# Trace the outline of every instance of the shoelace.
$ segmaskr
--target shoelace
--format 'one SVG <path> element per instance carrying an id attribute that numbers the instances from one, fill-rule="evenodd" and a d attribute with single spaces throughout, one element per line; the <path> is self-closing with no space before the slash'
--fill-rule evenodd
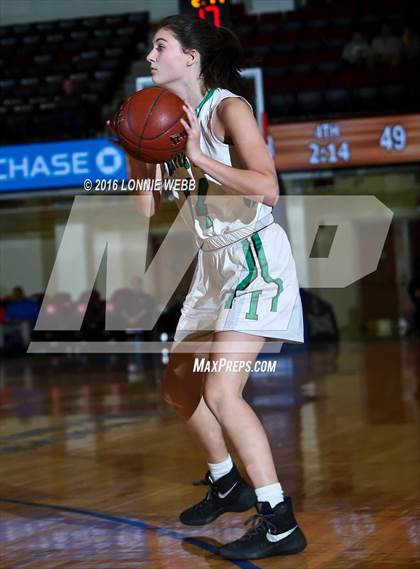
<path id="1" fill-rule="evenodd" d="M 204 499 L 196 505 L 196 507 L 202 509 L 206 507 L 209 503 L 209 501 L 212 496 L 217 494 L 217 489 L 213 483 L 211 481 L 207 474 L 203 479 L 197 480 L 192 482 L 193 485 L 197 486 L 199 485 L 210 486 L 210 488 L 206 495 Z"/>
<path id="2" fill-rule="evenodd" d="M 254 536 L 259 534 L 262 530 L 267 531 L 271 531 L 276 532 L 277 530 L 276 526 L 266 518 L 273 516 L 269 514 L 262 514 L 258 513 L 251 516 L 245 520 L 245 525 L 251 523 L 251 527 L 247 531 L 239 540 L 240 541 L 249 539 Z"/>
<path id="3" fill-rule="evenodd" d="M 192 482 L 192 485 L 198 486 L 199 485 L 211 485 L 210 479 L 209 481 L 205 476 L 205 478 L 198 480 Z"/>

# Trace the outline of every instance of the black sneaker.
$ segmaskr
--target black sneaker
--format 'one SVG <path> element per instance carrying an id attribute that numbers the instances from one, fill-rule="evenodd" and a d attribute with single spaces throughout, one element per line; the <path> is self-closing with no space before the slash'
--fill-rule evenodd
<path id="1" fill-rule="evenodd" d="M 227 512 L 242 512 L 247 510 L 256 504 L 256 495 L 254 489 L 245 482 L 234 465 L 229 473 L 214 482 L 209 471 L 207 473 L 204 479 L 193 483 L 195 485 L 201 484 L 210 486 L 210 490 L 202 501 L 186 510 L 180 514 L 179 518 L 181 522 L 187 525 L 199 526 L 207 524 L 213 521 L 221 515 Z"/>
<path id="2" fill-rule="evenodd" d="M 293 512 L 291 497 L 285 497 L 284 501 L 271 508 L 269 502 L 257 502 L 257 509 L 258 513 L 249 518 L 245 523 L 252 521 L 252 526 L 241 538 L 220 548 L 219 554 L 228 559 L 255 559 L 279 555 L 295 554 L 304 550 L 307 544 L 306 538 L 296 522 Z"/>

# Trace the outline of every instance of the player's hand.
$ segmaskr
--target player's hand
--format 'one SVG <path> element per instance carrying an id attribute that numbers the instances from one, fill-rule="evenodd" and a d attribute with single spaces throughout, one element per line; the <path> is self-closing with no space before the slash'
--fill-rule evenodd
<path id="1" fill-rule="evenodd" d="M 117 133 L 116 133 L 115 129 L 111 120 L 107 120 L 106 122 L 106 126 L 108 130 L 108 135 L 110 142 L 118 146 L 122 149 L 124 150 Z"/>
<path id="2" fill-rule="evenodd" d="M 199 122 L 195 112 L 187 101 L 184 100 L 183 110 L 184 110 L 187 116 L 188 122 L 181 118 L 180 121 L 186 131 L 188 138 L 185 152 L 188 158 L 194 163 L 198 157 L 202 155 L 202 152 L 200 146 L 200 137 L 201 131 Z"/>

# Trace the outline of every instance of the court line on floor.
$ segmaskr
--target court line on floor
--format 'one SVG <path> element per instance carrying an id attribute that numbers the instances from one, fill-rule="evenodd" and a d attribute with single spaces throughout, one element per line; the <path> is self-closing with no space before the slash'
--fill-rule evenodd
<path id="1" fill-rule="evenodd" d="M 217 555 L 218 549 L 217 547 L 193 537 L 186 537 L 177 531 L 169 530 L 155 526 L 150 525 L 144 522 L 97 512 L 77 508 L 73 508 L 65 506 L 8 499 L 0 497 L 0 502 L 54 510 L 74 514 L 79 514 L 117 523 L 139 528 L 143 530 L 150 530 L 154 531 L 160 535 L 181 541 L 185 541 L 192 545 Z M 221 560 L 227 561 L 243 569 L 260 569 L 258 566 L 247 560 L 230 560 L 220 557 Z"/>
<path id="2" fill-rule="evenodd" d="M 132 419 L 134 423 L 137 419 L 150 418 L 157 416 L 165 416 L 173 415 L 172 411 L 160 410 L 144 410 L 139 412 L 127 413 L 121 413 L 98 415 L 91 415 L 80 419 L 70 420 L 57 426 L 42 427 L 1 436 L 0 438 L 0 442 L 41 435 L 51 433 L 49 432 L 61 431 L 76 426 L 76 427 L 89 422 L 96 424 L 101 421 L 124 419 Z"/>
<path id="3" fill-rule="evenodd" d="M 116 423 L 110 418 L 106 419 L 109 424 L 98 426 L 98 421 L 88 420 L 93 424 L 82 430 L 75 430 L 75 427 L 82 426 L 87 420 L 80 421 L 79 423 L 69 424 L 67 427 L 63 426 L 46 429 L 38 434 L 52 435 L 50 438 L 34 440 L 18 440 L 14 446 L 8 446 L 8 443 L 19 437 L 10 434 L 8 439 L 5 437 L 0 437 L 0 455 L 8 455 L 20 452 L 32 451 L 36 449 L 60 442 L 66 442 L 70 440 L 82 439 L 92 434 L 109 432 L 118 428 L 136 425 L 140 419 L 149 417 L 163 416 L 153 414 L 142 417 L 134 417 L 127 422 L 122 422 Z M 27 434 L 27 438 L 31 439 L 37 436 L 37 434 Z M 53 433 L 58 431 L 59 434 L 55 435 Z M 19 438 L 24 438 L 24 434 Z"/>
<path id="4" fill-rule="evenodd" d="M 9 447 L 4 445 L 4 443 L 0 443 L 0 455 L 8 455 L 20 452 L 24 452 L 33 451 L 39 448 L 47 446 L 51 444 L 56 444 L 60 442 L 66 442 L 72 440 L 80 440 L 85 438 L 89 435 L 100 433 L 107 433 L 118 428 L 132 426 L 135 422 L 131 421 L 129 422 L 106 425 L 99 428 L 95 426 L 89 429 L 81 430 L 77 430 L 60 435 L 50 437 L 49 439 L 19 442 L 17 446 L 13 446 Z"/>

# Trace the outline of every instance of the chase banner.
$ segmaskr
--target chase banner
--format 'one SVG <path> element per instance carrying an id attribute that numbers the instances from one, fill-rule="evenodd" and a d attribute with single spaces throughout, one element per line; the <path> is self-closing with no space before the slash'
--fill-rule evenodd
<path id="1" fill-rule="evenodd" d="M 126 179 L 127 173 L 125 156 L 123 151 L 111 143 L 105 138 L 23 145 L 5 146 L 0 146 L 0 192 L 7 191 L 17 191 L 31 189 L 37 189 L 73 187 L 83 187 L 83 183 L 86 178 L 94 179 L 108 179 L 121 180 Z"/>

